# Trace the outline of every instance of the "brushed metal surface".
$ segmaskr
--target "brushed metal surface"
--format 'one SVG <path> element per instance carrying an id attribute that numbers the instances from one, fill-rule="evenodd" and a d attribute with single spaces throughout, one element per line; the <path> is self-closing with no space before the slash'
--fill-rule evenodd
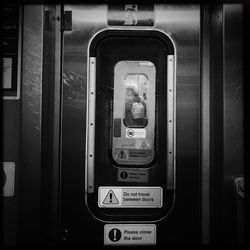
<path id="1" fill-rule="evenodd" d="M 195 241 L 200 232 L 199 226 L 201 222 L 198 214 L 200 214 L 200 185 L 199 181 L 200 161 L 200 68 L 200 7 L 197 5 L 157 5 L 155 7 L 155 27 L 164 31 L 170 35 L 174 42 L 176 47 L 176 200 L 173 212 L 179 216 L 175 218 L 176 225 L 175 226 L 180 233 L 186 230 L 186 235 L 179 236 L 185 241 Z M 171 230 L 167 230 L 171 235 Z"/>
<path id="2" fill-rule="evenodd" d="M 199 215 L 200 211 L 199 202 L 199 114 L 200 69 L 199 62 L 200 11 L 198 5 L 162 5 L 156 4 L 155 9 L 155 26 L 146 28 L 161 30 L 169 34 L 176 47 L 176 198 L 176 204 L 172 213 L 172 217 L 164 230 L 168 233 L 168 237 L 160 240 L 171 242 L 177 242 L 180 238 L 186 242 L 197 242 L 199 237 Z M 65 5 L 63 9 L 72 11 L 72 31 L 64 33 L 63 88 L 63 100 L 62 169 L 63 192 L 64 198 L 70 200 L 62 205 L 64 215 L 63 223 L 79 223 L 85 219 L 80 218 L 84 185 L 84 170 L 86 114 L 87 80 L 87 58 L 88 44 L 92 36 L 97 32 L 108 27 L 107 22 L 107 5 Z M 178 235 L 173 235 L 173 227 L 179 231 Z M 73 213 L 72 206 L 76 209 L 77 213 Z M 72 194 L 80 199 L 73 199 Z M 65 187 L 71 186 L 70 191 Z"/>
<path id="3" fill-rule="evenodd" d="M 238 175 L 243 174 L 243 168 L 244 164 L 243 159 L 243 147 L 244 143 L 243 126 L 243 90 L 244 92 L 243 83 L 243 32 L 242 28 L 243 20 L 242 16 L 243 6 L 239 4 L 226 4 L 223 6 L 224 18 L 224 46 L 225 50 L 224 57 L 224 68 L 225 66 L 224 75 L 224 165 L 225 177 L 226 179 Z"/>
<path id="4" fill-rule="evenodd" d="M 22 202 L 20 204 L 20 232 L 21 243 L 28 244 L 39 244 L 40 240 L 40 205 L 41 207 L 40 199 L 36 198 L 40 196 L 41 186 L 41 126 L 42 112 L 41 108 L 42 104 L 42 71 L 43 49 L 43 5 L 24 5 L 23 24 L 23 48 L 22 71 L 22 91 L 21 95 L 22 103 L 21 113 L 22 111 L 21 130 L 21 150 L 20 154 L 21 158 L 20 179 L 20 199 Z M 29 205 L 32 200 L 32 206 Z"/>
<path id="5" fill-rule="evenodd" d="M 243 8 L 242 4 L 223 4 L 224 40 L 224 60 L 223 105 L 223 115 L 224 119 L 223 124 L 223 149 L 224 153 L 223 160 L 223 175 L 224 179 L 223 188 L 223 203 L 226 205 L 222 212 L 223 216 L 224 236 L 224 241 L 228 243 L 244 243 L 244 231 L 245 211 L 243 204 L 245 200 L 236 198 L 236 194 L 234 188 L 234 182 L 237 177 L 244 176 L 245 172 L 244 165 L 244 140 L 246 140 L 244 136 L 244 117 L 243 96 L 244 92 L 243 75 Z"/>
<path id="6" fill-rule="evenodd" d="M 201 60 L 201 229 L 202 231 L 201 236 L 201 240 L 203 244 L 209 244 L 209 224 L 210 216 L 209 218 L 210 208 L 209 204 L 210 190 L 210 53 L 210 42 L 209 38 L 210 34 L 210 14 L 209 9 L 206 5 L 202 10 L 202 18 L 201 23 L 202 27 L 201 42 L 202 49 Z"/>
<path id="7" fill-rule="evenodd" d="M 154 6 L 153 4 L 149 5 L 139 4 L 141 5 L 133 4 L 118 4 L 116 5 L 109 5 L 108 8 L 108 25 L 113 26 L 131 25 L 132 26 L 153 26 L 154 24 Z"/>

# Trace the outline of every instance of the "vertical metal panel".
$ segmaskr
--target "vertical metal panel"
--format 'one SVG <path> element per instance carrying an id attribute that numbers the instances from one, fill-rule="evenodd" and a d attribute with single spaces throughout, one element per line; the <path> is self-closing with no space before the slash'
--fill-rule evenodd
<path id="1" fill-rule="evenodd" d="M 210 35 L 209 39 L 210 43 L 210 82 L 210 154 L 210 174 L 209 172 L 210 180 L 210 204 L 209 208 L 210 212 L 210 244 L 219 244 L 222 240 L 223 225 L 222 218 L 222 212 L 223 204 L 222 200 L 223 184 L 223 18 L 222 5 L 210 5 Z"/>
<path id="2" fill-rule="evenodd" d="M 242 39 L 243 39 L 242 32 L 242 5 L 236 4 L 225 4 L 223 9 L 224 15 L 224 46 L 225 50 L 224 57 L 224 165 L 225 181 L 237 175 L 243 174 L 243 145 L 244 141 L 243 132 L 243 80 L 242 76 L 243 72 L 242 52 L 243 54 Z"/>
<path id="3" fill-rule="evenodd" d="M 242 218 L 244 218 L 244 210 L 242 205 L 241 211 L 237 211 L 237 202 L 234 187 L 234 179 L 239 176 L 244 176 L 244 133 L 243 128 L 244 124 L 243 103 L 243 50 L 243 20 L 242 16 L 243 12 L 243 6 L 239 4 L 225 4 L 223 8 L 224 56 L 224 62 L 223 101 L 224 99 L 223 110 L 224 121 L 223 126 L 224 152 L 223 163 L 224 179 L 223 202 L 225 206 L 223 214 L 224 241 L 228 243 L 230 242 L 237 243 L 243 243 L 244 237 L 243 230 L 244 224 L 237 221 L 237 213 L 241 214 Z"/>
<path id="4" fill-rule="evenodd" d="M 42 62 L 43 40 L 43 5 L 24 5 L 23 33 L 23 49 L 22 72 L 22 92 L 21 96 L 22 100 L 21 142 L 21 156 L 20 179 L 20 214 L 19 212 L 20 220 L 20 244 L 40 244 L 40 201 L 41 153 L 41 107 L 42 85 Z"/>
<path id="5" fill-rule="evenodd" d="M 176 187 L 175 204 L 172 212 L 173 220 L 168 220 L 168 227 L 164 229 L 166 233 L 165 238 L 168 242 L 177 242 L 181 237 L 183 242 L 196 242 L 200 240 L 200 184 L 199 180 L 200 176 L 200 150 L 199 146 L 200 140 L 200 54 L 200 9 L 198 5 L 165 5 L 157 4 L 155 7 L 155 28 L 160 29 L 169 34 L 173 41 L 176 47 L 176 141 Z M 173 235 L 171 231 L 174 227 L 178 232 L 178 236 Z"/>
<path id="6" fill-rule="evenodd" d="M 209 178 L 210 156 L 210 73 L 210 57 L 209 53 L 210 49 L 209 35 L 210 35 L 209 29 L 210 25 L 210 17 L 209 6 L 204 6 L 201 13 L 202 17 L 201 22 L 202 26 L 201 39 L 201 47 L 202 45 L 201 54 L 201 116 L 201 216 L 202 244 L 209 244 Z"/>
<path id="7" fill-rule="evenodd" d="M 54 126 L 53 127 L 53 160 L 52 183 L 52 216 L 53 223 L 52 221 L 53 228 L 52 233 L 52 237 L 55 243 L 58 243 L 57 238 L 57 231 L 59 227 L 59 219 L 60 213 L 59 209 L 60 207 L 59 203 L 60 181 L 61 154 L 61 121 L 62 91 L 62 39 L 61 26 L 62 10 L 60 5 L 56 5 L 54 12 L 55 18 L 54 28 L 55 30 L 55 37 L 54 41 L 55 51 L 55 66 L 54 70 L 55 72 L 54 79 L 55 83 L 54 96 L 54 103 L 53 103 L 55 115 L 53 121 Z"/>
<path id="8" fill-rule="evenodd" d="M 199 63 L 199 43 L 200 17 L 199 6 L 193 5 L 155 5 L 155 26 L 146 29 L 158 29 L 169 34 L 176 46 L 177 58 L 176 85 L 176 127 L 177 140 L 176 147 L 177 174 L 176 189 L 176 204 L 167 221 L 159 224 L 159 231 L 163 232 L 158 239 L 161 243 L 192 242 L 199 242 L 200 224 L 199 218 L 200 214 L 199 163 L 199 98 L 200 70 Z M 97 236 L 102 234 L 103 228 L 99 222 L 95 221 L 83 207 L 84 174 L 85 140 L 85 119 L 87 88 L 87 48 L 90 38 L 98 31 L 107 27 L 107 5 L 66 5 L 65 10 L 72 11 L 72 32 L 64 32 L 63 104 L 62 165 L 62 191 L 63 195 L 61 225 L 70 229 L 72 243 L 83 244 L 81 236 L 83 232 L 80 225 L 88 225 L 88 229 L 95 231 Z M 100 238 L 91 239 L 85 230 L 85 244 L 102 244 Z"/>
<path id="9" fill-rule="evenodd" d="M 107 27 L 107 5 L 64 5 L 64 11 L 72 11 L 72 31 L 64 31 L 63 66 L 63 92 L 62 99 L 63 103 L 62 108 L 62 142 L 61 191 L 62 196 L 61 205 L 60 226 L 67 229 L 68 234 L 71 236 L 69 240 L 79 244 L 83 244 L 83 234 L 79 239 L 79 235 L 85 231 L 84 244 L 93 244 L 93 238 L 91 238 L 86 230 L 87 227 L 89 231 L 94 231 L 101 235 L 101 230 L 89 215 L 88 211 L 84 207 L 85 175 L 86 147 L 85 143 L 86 129 L 86 121 L 87 99 L 87 70 L 88 72 L 87 63 L 88 43 L 91 38 L 97 31 Z M 102 238 L 94 239 L 94 243 L 101 242 Z M 84 225 L 80 230 L 74 225 Z"/>
<path id="10" fill-rule="evenodd" d="M 3 238 L 2 236 L 4 246 L 13 246 L 18 244 L 18 216 L 19 194 L 19 180 L 20 158 L 20 122 L 21 106 L 20 95 L 21 61 L 22 27 L 23 9 L 21 5 L 8 5 L 4 4 L 0 7 L 5 8 L 7 12 L 11 10 L 7 16 L 9 23 L 13 22 L 12 18 L 11 13 L 15 13 L 16 9 L 18 12 L 18 20 L 16 19 L 18 27 L 18 37 L 16 37 L 16 46 L 18 43 L 17 68 L 13 65 L 12 69 L 16 75 L 17 79 L 17 96 L 14 97 L 2 96 L 3 99 L 1 105 L 2 117 L 2 132 L 1 136 L 2 148 L 2 162 L 14 162 L 14 193 L 14 197 L 1 197 L 2 205 L 2 220 Z M 2 18 L 3 24 L 6 20 L 5 19 L 6 17 L 3 10 L 2 14 Z M 7 51 L 2 51 L 1 57 L 4 57 L 4 55 Z M 1 172 L 4 167 L 4 164 L 1 164 Z M 2 43 L 5 35 L 2 35 Z M 8 9 L 13 6 L 13 9 Z M 5 94 L 3 90 L 2 95 Z M 0 193 L 2 196 L 2 189 Z"/>
<path id="11" fill-rule="evenodd" d="M 18 244 L 18 213 L 19 191 L 19 187 L 20 161 L 20 112 L 21 106 L 20 100 L 3 100 L 1 108 L 2 108 L 2 133 L 1 140 L 2 148 L 1 146 L 2 154 L 2 161 L 15 163 L 15 174 L 14 197 L 9 198 L 7 197 L 1 197 L 2 205 L 2 213 L 1 211 L 2 218 L 3 240 L 3 246 L 10 246 Z M 1 162 L 1 172 L 3 167 Z M 0 193 L 2 196 L 2 189 Z"/>
<path id="12" fill-rule="evenodd" d="M 59 195 L 60 161 L 60 155 L 61 111 L 61 31 L 61 6 L 57 5 L 46 5 L 44 8 L 44 16 L 43 55 L 42 89 L 42 136 L 41 140 L 42 145 L 41 174 L 41 195 L 42 199 L 41 206 L 41 225 L 44 242 L 49 242 L 55 245 L 57 238 L 57 232 L 59 224 Z"/>

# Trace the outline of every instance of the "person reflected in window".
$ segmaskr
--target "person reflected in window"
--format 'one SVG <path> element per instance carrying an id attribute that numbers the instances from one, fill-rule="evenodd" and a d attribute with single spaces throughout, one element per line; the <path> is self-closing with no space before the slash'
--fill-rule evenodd
<path id="1" fill-rule="evenodd" d="M 145 127 L 146 123 L 147 125 L 146 114 L 146 104 L 142 97 L 139 96 L 137 91 L 134 91 L 134 95 L 132 99 L 132 103 L 130 103 L 129 108 L 127 106 L 125 117 L 126 117 L 125 121 L 125 125 L 128 127 Z"/>

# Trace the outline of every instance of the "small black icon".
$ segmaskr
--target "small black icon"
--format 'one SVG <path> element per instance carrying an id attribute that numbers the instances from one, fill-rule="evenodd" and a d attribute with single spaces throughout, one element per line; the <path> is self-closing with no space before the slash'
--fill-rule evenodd
<path id="1" fill-rule="evenodd" d="M 123 150 L 121 150 L 117 157 L 117 159 L 127 159 L 127 157 Z"/>
<path id="2" fill-rule="evenodd" d="M 110 229 L 109 235 L 109 239 L 114 242 L 116 242 L 120 240 L 122 235 L 120 230 L 116 228 L 115 228 L 111 230 Z"/>
<path id="3" fill-rule="evenodd" d="M 103 202 L 103 204 L 119 204 L 119 202 L 116 196 L 112 190 L 110 190 L 106 196 Z"/>
<path id="4" fill-rule="evenodd" d="M 133 129 L 129 129 L 127 132 L 127 136 L 129 137 L 133 137 L 134 135 L 134 130 Z"/>
<path id="5" fill-rule="evenodd" d="M 122 171 L 120 175 L 121 178 L 123 179 L 127 179 L 128 175 L 129 174 L 125 171 Z"/>

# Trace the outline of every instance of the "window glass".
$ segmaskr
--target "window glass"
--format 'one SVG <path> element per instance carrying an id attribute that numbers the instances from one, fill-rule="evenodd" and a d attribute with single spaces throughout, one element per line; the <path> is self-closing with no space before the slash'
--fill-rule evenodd
<path id="1" fill-rule="evenodd" d="M 143 127 L 146 125 L 147 121 L 147 95 L 148 77 L 144 74 L 127 74 L 124 79 L 125 85 L 125 113 L 124 122 L 127 127 Z"/>

